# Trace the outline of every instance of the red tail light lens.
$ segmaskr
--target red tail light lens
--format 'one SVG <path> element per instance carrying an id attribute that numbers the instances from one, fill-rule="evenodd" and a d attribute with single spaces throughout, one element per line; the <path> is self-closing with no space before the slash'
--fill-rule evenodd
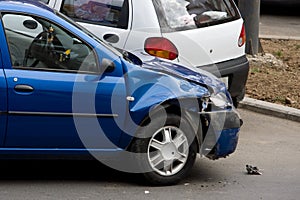
<path id="1" fill-rule="evenodd" d="M 144 46 L 145 51 L 151 55 L 167 59 L 172 60 L 176 59 L 178 56 L 178 51 L 175 45 L 169 40 L 165 38 L 161 37 L 152 37 L 146 39 Z"/>
<path id="2" fill-rule="evenodd" d="M 240 47 L 244 45 L 246 41 L 246 38 L 245 27 L 243 23 L 242 29 L 238 40 L 238 46 Z"/>

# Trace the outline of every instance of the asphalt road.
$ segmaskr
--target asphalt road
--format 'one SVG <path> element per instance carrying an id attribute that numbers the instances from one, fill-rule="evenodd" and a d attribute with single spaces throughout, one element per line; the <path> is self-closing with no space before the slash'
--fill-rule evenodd
<path id="1" fill-rule="evenodd" d="M 291 39 L 296 39 L 300 40 L 300 3 L 294 6 L 280 5 L 275 5 L 271 6 L 268 4 L 261 4 L 261 10 L 259 31 L 260 37 L 264 38 L 268 38 Z"/>
<path id="2" fill-rule="evenodd" d="M 157 199 L 173 200 L 182 199 L 226 199 L 230 200 L 237 199 L 249 200 L 258 199 L 286 200 L 299 199 L 300 191 L 300 144 L 300 123 L 290 121 L 263 115 L 244 110 L 240 110 L 244 123 L 240 133 L 240 137 L 237 150 L 229 158 L 212 161 L 205 158 L 198 158 L 190 176 L 176 186 L 162 187 L 152 187 L 144 184 L 142 179 L 136 175 L 118 172 L 108 168 L 95 162 L 63 161 L 26 162 L 0 161 L 0 199 L 29 200 L 70 199 L 122 199 L 126 200 Z M 245 167 L 246 163 L 260 168 L 263 175 L 247 175 Z"/>
<path id="3" fill-rule="evenodd" d="M 300 40 L 300 16 L 286 16 L 266 15 L 261 15 L 260 19 L 259 34 L 261 38 L 269 38 L 288 39 L 296 39 Z"/>

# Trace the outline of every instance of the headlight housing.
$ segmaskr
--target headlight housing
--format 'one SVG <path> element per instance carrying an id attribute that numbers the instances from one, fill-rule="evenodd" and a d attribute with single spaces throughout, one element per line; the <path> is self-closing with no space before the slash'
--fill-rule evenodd
<path id="1" fill-rule="evenodd" d="M 211 105 L 211 109 L 214 110 L 213 108 L 221 109 L 225 109 L 232 108 L 232 101 L 230 97 L 224 92 L 220 92 L 216 94 L 214 94 L 214 93 L 210 95 L 206 95 L 202 97 L 202 108 L 204 108 L 204 111 L 208 106 L 209 103 Z"/>
<path id="2" fill-rule="evenodd" d="M 212 94 L 210 98 L 210 100 L 214 106 L 224 109 L 225 109 L 232 106 L 232 104 L 230 100 L 228 98 L 226 94 L 226 93 L 221 92 L 217 94 Z"/>

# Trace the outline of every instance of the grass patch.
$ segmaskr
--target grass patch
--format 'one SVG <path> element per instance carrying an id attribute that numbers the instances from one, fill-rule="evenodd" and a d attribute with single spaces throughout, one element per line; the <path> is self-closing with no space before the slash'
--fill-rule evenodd
<path id="1" fill-rule="evenodd" d="M 276 51 L 275 54 L 275 56 L 280 57 L 284 56 L 283 55 L 282 51 Z"/>
<path id="2" fill-rule="evenodd" d="M 251 72 L 252 74 L 259 73 L 262 71 L 257 67 L 253 67 L 252 69 L 251 67 Z"/>
<path id="3" fill-rule="evenodd" d="M 274 98 L 273 99 L 274 102 L 279 102 L 283 104 L 285 103 L 285 98 L 282 96 L 277 96 Z"/>

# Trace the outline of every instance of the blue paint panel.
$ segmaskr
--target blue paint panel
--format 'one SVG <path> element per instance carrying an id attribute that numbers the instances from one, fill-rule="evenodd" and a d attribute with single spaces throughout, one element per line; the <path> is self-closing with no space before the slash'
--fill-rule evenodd
<path id="1" fill-rule="evenodd" d="M 124 81 L 120 81 L 120 77 L 115 77 L 107 76 L 100 78 L 96 75 L 90 75 L 66 73 L 58 73 L 41 71 L 23 70 L 6 70 L 8 86 L 8 109 L 10 113 L 8 121 L 7 136 L 5 144 L 6 147 L 57 148 L 83 148 L 81 135 L 84 138 L 93 138 L 93 134 L 98 139 L 85 141 L 84 145 L 93 148 L 113 148 L 113 145 L 118 144 L 121 132 L 115 122 L 115 118 L 109 117 L 76 117 L 77 127 L 74 123 L 74 118 L 70 115 L 73 113 L 90 115 L 89 114 L 110 115 L 115 114 L 119 118 L 124 120 L 124 112 L 120 109 L 114 110 L 117 112 L 112 114 L 111 103 L 112 93 L 115 87 L 119 87 L 118 98 L 120 105 L 124 105 L 126 101 Z M 15 91 L 14 88 L 16 84 L 25 84 L 33 87 L 34 91 L 30 93 L 20 93 Z M 104 134 L 98 134 L 100 126 L 103 125 Z M 104 142 L 107 137 L 109 142 Z M 14 82 L 14 78 L 19 79 Z M 109 127 L 108 131 L 106 127 Z"/>
<path id="2" fill-rule="evenodd" d="M 6 78 L 3 69 L 5 60 L 9 60 L 5 53 L 6 51 L 7 53 L 7 45 L 3 45 L 7 43 L 6 42 L 4 35 L 2 24 L 2 21 L 0 21 L 0 67 L 0 146 L 3 146 L 6 133 L 7 115 L 6 116 L 7 108 L 7 89 Z"/>
<path id="3" fill-rule="evenodd" d="M 72 118 L 62 117 L 58 121 L 56 117 L 42 116 L 16 116 L 10 115 L 8 118 L 8 134 L 6 140 L 5 147 L 22 148 L 73 148 L 71 147 L 83 148 L 83 145 L 82 145 L 74 127 Z"/>
<path id="4" fill-rule="evenodd" d="M 238 133 L 240 129 L 238 128 L 233 128 L 235 129 L 230 129 L 222 130 L 219 138 L 216 145 L 216 149 L 215 156 L 218 157 L 225 157 L 230 154 L 234 152 L 237 146 L 238 140 Z"/>
<path id="5" fill-rule="evenodd" d="M 65 117 L 33 116 L 8 116 L 8 134 L 6 138 L 5 148 L 56 148 L 60 149 L 73 148 L 86 148 L 117 149 L 116 144 L 119 140 L 119 136 L 120 130 L 117 129 L 115 124 L 113 124 L 110 118 L 98 118 L 98 125 L 103 125 L 104 129 L 110 127 L 109 132 L 106 130 L 107 135 L 105 135 L 96 128 L 93 127 L 94 119 L 88 118 L 83 118 L 79 119 L 84 126 L 84 132 L 78 133 L 79 130 L 75 128 L 74 122 L 72 117 Z M 112 143 L 108 142 L 109 139 Z M 108 140 L 104 139 L 108 137 Z"/>
<path id="6" fill-rule="evenodd" d="M 3 146 L 6 132 L 7 116 L 7 87 L 4 73 L 2 67 L 1 69 L 2 64 L 1 59 L 1 55 L 0 57 L 0 146 Z"/>

